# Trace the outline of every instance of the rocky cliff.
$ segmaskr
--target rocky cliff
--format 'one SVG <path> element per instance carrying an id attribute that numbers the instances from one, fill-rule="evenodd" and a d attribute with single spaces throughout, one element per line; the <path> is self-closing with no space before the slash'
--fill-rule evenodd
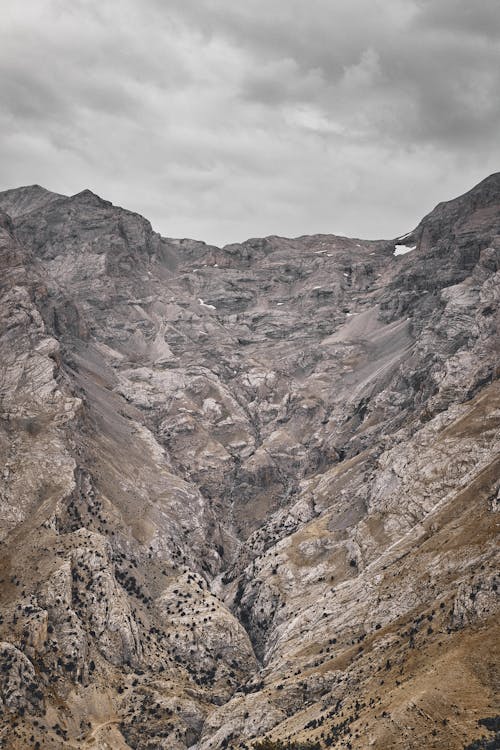
<path id="1" fill-rule="evenodd" d="M 67 198 L 33 185 L 0 193 L 0 748 L 163 750 L 249 748 L 265 738 L 317 748 L 484 748 L 494 737 L 498 690 L 497 512 L 500 505 L 500 174 L 495 174 L 458 199 L 441 204 L 404 238 L 371 242 L 329 235 L 255 239 L 221 248 L 157 235 L 146 220 L 87 191 Z"/>

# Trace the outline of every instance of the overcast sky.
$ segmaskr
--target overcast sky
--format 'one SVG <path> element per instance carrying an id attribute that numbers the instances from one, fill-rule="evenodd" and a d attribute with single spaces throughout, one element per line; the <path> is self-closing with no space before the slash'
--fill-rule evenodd
<path id="1" fill-rule="evenodd" d="M 500 0 L 12 0 L 3 0 L 0 30 L 0 189 L 35 183 L 68 195 L 89 188 L 115 203 L 143 213 L 163 235 L 195 237 L 219 244 L 270 234 L 295 235 L 324 232 L 371 238 L 393 237 L 411 229 L 438 201 L 452 198 L 500 167 Z"/>

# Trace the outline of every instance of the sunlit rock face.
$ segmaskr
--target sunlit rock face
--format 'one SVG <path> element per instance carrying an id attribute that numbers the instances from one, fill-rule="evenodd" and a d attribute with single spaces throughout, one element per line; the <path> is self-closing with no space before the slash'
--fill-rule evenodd
<path id="1" fill-rule="evenodd" d="M 497 703 L 497 540 L 500 500 L 500 175 L 492 175 L 461 198 L 439 205 L 408 235 L 385 242 L 319 235 L 289 239 L 270 237 L 218 248 L 200 242 L 159 237 L 145 218 L 115 206 L 88 191 L 66 198 L 33 185 L 0 194 L 0 748 L 194 749 L 249 748 L 264 738 L 341 749 L 435 748 L 461 750 L 482 737 L 493 740 Z"/>

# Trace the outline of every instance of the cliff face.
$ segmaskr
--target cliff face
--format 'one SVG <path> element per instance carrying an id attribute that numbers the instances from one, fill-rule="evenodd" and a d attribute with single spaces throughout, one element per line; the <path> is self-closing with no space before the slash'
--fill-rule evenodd
<path id="1" fill-rule="evenodd" d="M 274 236 L 216 249 L 201 242 L 160 238 L 145 219 L 85 191 L 69 198 L 33 186 L 0 193 L 0 609 L 0 747 L 194 749 L 251 747 L 255 738 L 291 739 L 338 748 L 461 748 L 491 731 L 477 721 L 498 714 L 496 539 L 500 482 L 500 177 L 497 173 L 460 198 L 438 206 L 404 239 L 371 242 L 321 234 L 290 240 Z"/>

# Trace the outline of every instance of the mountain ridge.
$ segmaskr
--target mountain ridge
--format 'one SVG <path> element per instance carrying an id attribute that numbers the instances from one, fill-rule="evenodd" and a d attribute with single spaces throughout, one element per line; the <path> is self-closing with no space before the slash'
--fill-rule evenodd
<path id="1" fill-rule="evenodd" d="M 114 205 L 89 188 L 85 188 L 72 195 L 65 195 L 57 193 L 35 183 L 31 185 L 27 185 L 0 191 L 0 201 L 9 204 L 9 196 L 20 195 L 27 195 L 30 203 L 37 202 L 33 197 L 33 193 L 46 195 L 48 200 L 69 199 L 85 196 L 94 196 L 105 204 Z M 484 195 L 485 188 L 491 188 L 492 197 L 498 199 L 500 179 L 500 172 L 493 172 L 474 186 L 474 187 L 457 197 L 439 203 L 425 216 L 420 223 L 437 210 L 449 204 L 456 204 L 458 200 L 464 200 L 470 197 Z M 312 235 L 303 234 L 293 238 L 275 234 L 269 235 L 263 238 L 251 237 L 239 243 L 228 243 L 218 248 L 219 249 L 233 245 L 239 245 L 249 242 L 266 239 L 302 240 L 309 237 L 336 236 L 346 239 L 361 239 L 346 236 L 321 233 Z M 411 232 L 393 238 L 400 239 L 409 237 L 415 232 L 417 228 Z M 204 241 L 191 238 L 184 238 L 175 240 L 180 242 L 187 240 L 202 242 Z M 140 216 L 137 213 L 116 205 L 116 208 Z M 384 241 L 381 239 L 372 241 Z M 9 213 L 6 209 L 4 213 Z"/>

